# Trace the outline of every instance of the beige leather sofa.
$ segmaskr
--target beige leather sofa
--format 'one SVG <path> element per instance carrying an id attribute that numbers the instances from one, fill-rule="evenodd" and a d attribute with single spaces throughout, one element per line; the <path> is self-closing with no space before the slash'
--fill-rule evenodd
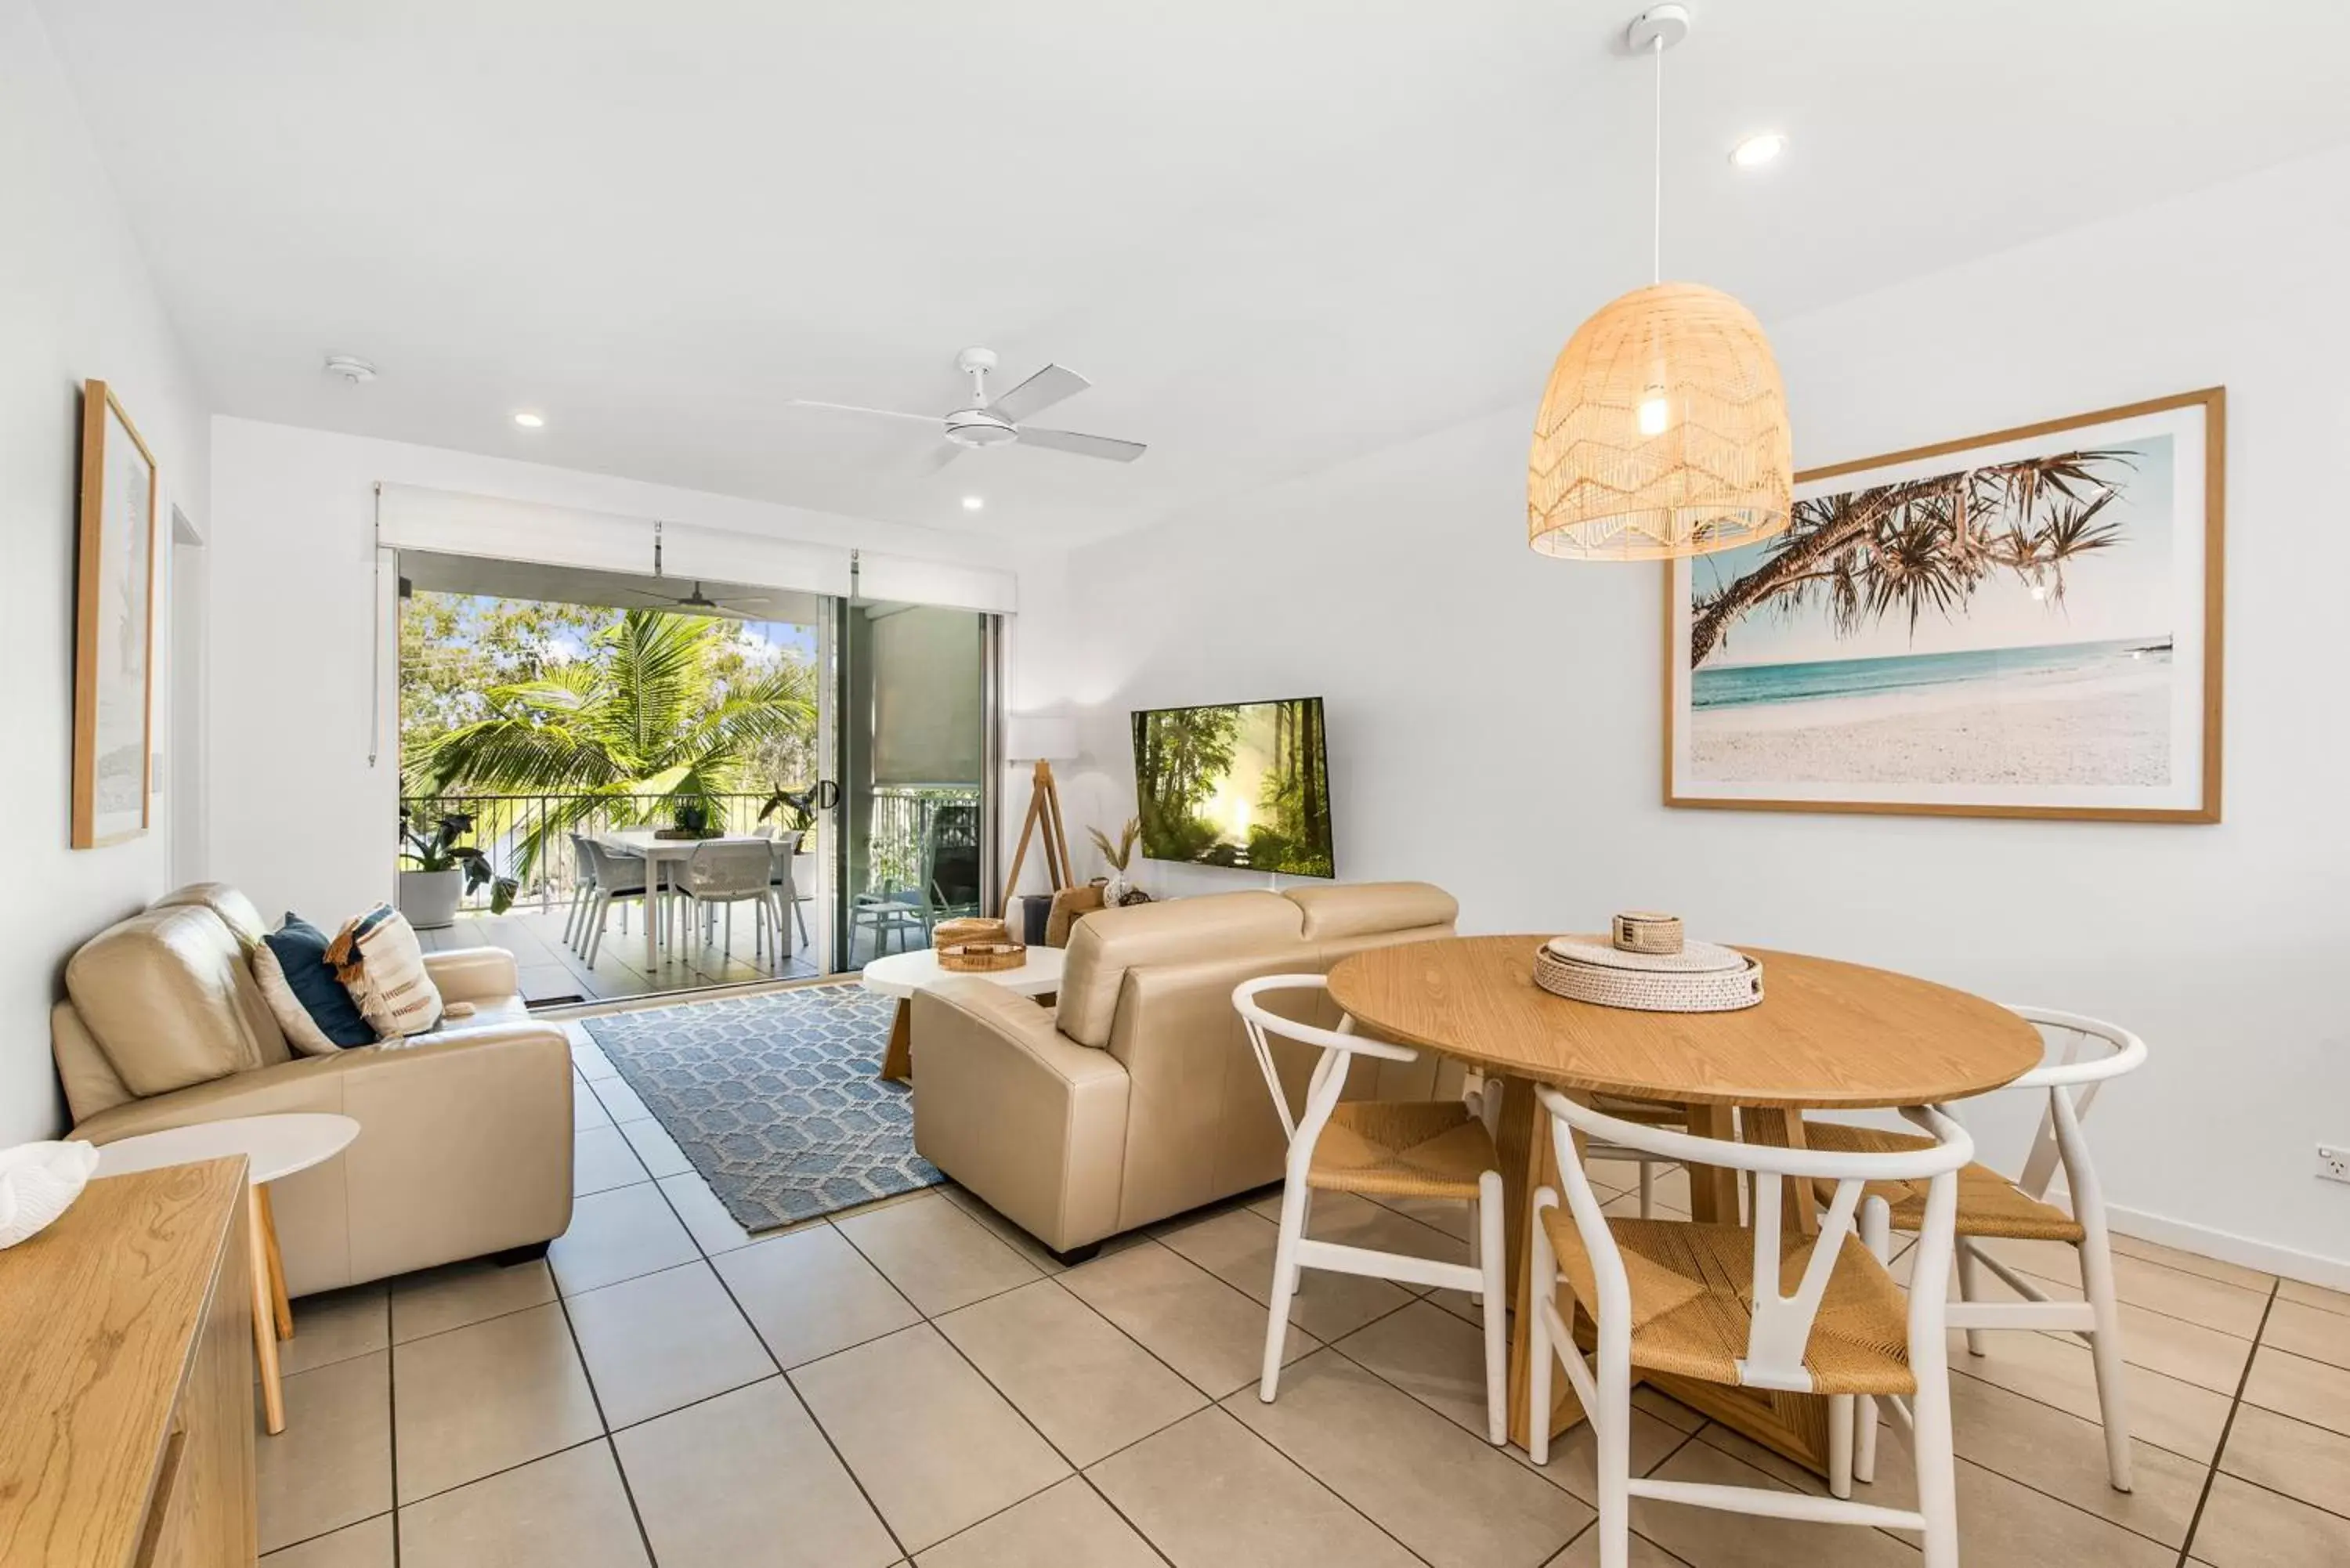
<path id="1" fill-rule="evenodd" d="M 1275 972 L 1322 972 L 1357 950 L 1451 935 L 1458 907 L 1450 894 L 1425 883 L 1387 883 L 1242 892 L 1091 912 L 1072 933 L 1056 1010 L 975 978 L 957 978 L 915 994 L 911 1021 L 916 1148 L 927 1158 L 1055 1251 L 1075 1252 L 1110 1236 L 1280 1179 L 1285 1144 L 1265 1084 L 1230 999 L 1240 981 Z M 1457 1092 L 1460 1073 L 1428 1056 L 1412 1064 L 1360 1063 L 1347 1094 L 1409 1100 Z M 1300 1101 L 1315 1054 L 1288 1042 L 1275 1044 L 1293 1105 Z M 1317 1023 L 1336 1023 L 1326 1000 Z"/>
<path id="2" fill-rule="evenodd" d="M 442 998 L 470 1012 L 429 1035 L 317 1057 L 294 1055 L 253 978 L 245 954 L 266 929 L 251 902 L 223 884 L 185 888 L 91 939 L 67 964 L 67 998 L 52 1010 L 53 1049 L 78 1137 L 97 1143 L 184 1124 L 267 1113 L 332 1112 L 355 1117 L 363 1132 L 340 1158 L 274 1184 L 270 1193 L 290 1294 L 301 1295 L 480 1255 L 540 1247 L 569 1226 L 572 1181 L 572 1062 L 563 1031 L 531 1020 L 518 992 L 513 955 L 491 947 L 425 955 Z"/>

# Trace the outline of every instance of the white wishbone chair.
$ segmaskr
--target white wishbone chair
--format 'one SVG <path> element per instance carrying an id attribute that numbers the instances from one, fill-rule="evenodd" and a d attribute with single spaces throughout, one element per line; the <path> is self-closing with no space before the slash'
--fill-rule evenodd
<path id="1" fill-rule="evenodd" d="M 1566 1203 L 1548 1186 L 1536 1191 L 1532 1241 L 1529 1408 L 1535 1413 L 1529 1449 L 1536 1465 L 1547 1463 L 1553 1357 L 1564 1366 L 1596 1433 L 1600 1568 L 1627 1568 L 1632 1498 L 1771 1517 L 1915 1532 L 1923 1537 L 1925 1568 L 1956 1568 L 1959 1559 L 1943 1298 L 1951 1261 L 1958 1172 L 1972 1157 L 1972 1142 L 1954 1120 L 1929 1107 L 1902 1113 L 1931 1135 L 1923 1148 L 1865 1155 L 1731 1142 L 1623 1121 L 1544 1087 Z M 1635 1368 L 1731 1385 L 1831 1396 L 1831 1454 L 1849 1450 L 1850 1396 L 1911 1394 L 1918 1506 L 1914 1511 L 1780 1490 L 1652 1480 L 1630 1474 L 1630 1390 Z M 1679 1161 L 1744 1171 L 1752 1178 L 1752 1226 L 1607 1218 L 1577 1156 L 1576 1135 Z M 1854 1232 L 1865 1184 L 1886 1179 L 1925 1183 L 1923 1226 L 1908 1299 Z M 1782 1236 L 1783 1176 L 1835 1184 L 1816 1238 Z M 1597 1355 L 1588 1365 L 1572 1335 L 1574 1303 L 1580 1303 L 1596 1325 Z M 1564 1281 L 1574 1295 L 1562 1313 L 1556 1287 Z"/>
<path id="2" fill-rule="evenodd" d="M 2019 1006 L 2010 1009 L 2043 1032 L 2062 1037 L 2052 1061 L 2002 1087 L 2046 1091 L 2046 1103 L 2021 1177 L 2012 1182 L 1986 1166 L 1970 1163 L 1960 1174 L 1955 1224 L 1955 1262 L 1960 1300 L 1948 1310 L 1948 1327 L 1965 1329 L 1970 1353 L 1981 1355 L 1984 1330 L 2067 1330 L 2085 1341 L 2092 1353 L 2112 1487 L 2126 1493 L 2132 1490 L 2130 1436 L 2118 1306 L 2102 1193 L 2081 1127 L 2102 1083 L 2140 1067 L 2147 1056 L 2144 1042 L 2119 1025 L 2057 1010 Z M 1976 1243 L 1997 1239 L 2061 1241 L 2077 1248 L 2085 1300 L 2054 1301 L 2026 1277 Z M 1865 1196 L 1861 1221 L 1863 1238 L 1879 1259 L 1889 1257 L 1890 1230 L 1918 1230 L 1924 1194 L 1913 1184 L 1873 1185 Z M 1805 1140 L 1812 1147 L 1881 1153 L 1918 1145 L 1915 1137 L 1834 1123 L 1806 1122 Z M 1865 1481 L 1873 1478 L 1877 1433 L 1873 1401 L 1862 1400 L 1856 1423 L 1852 1474 Z M 2024 1299 L 2012 1302 L 1981 1300 L 1978 1268 L 1988 1270 Z M 2064 1168 L 2071 1213 L 2046 1200 L 2058 1165 Z M 2085 1046 L 2106 1047 L 2102 1054 L 2081 1060 Z"/>
<path id="3" fill-rule="evenodd" d="M 1479 1104 L 1458 1101 L 1344 1101 L 1341 1097 L 1356 1055 L 1412 1063 L 1419 1054 L 1409 1047 L 1357 1035 L 1350 1016 L 1331 1031 L 1273 1013 L 1256 1001 L 1265 992 L 1325 992 L 1327 979 L 1321 974 L 1284 974 L 1244 981 L 1232 994 L 1289 1144 L 1260 1388 L 1263 1401 L 1274 1402 L 1291 1303 L 1307 1267 L 1467 1292 L 1482 1303 L 1490 1441 L 1507 1441 L 1507 1345 L 1503 1191 L 1495 1148 Z M 1366 1196 L 1411 1196 L 1465 1201 L 1471 1208 L 1471 1262 L 1464 1264 L 1315 1240 L 1304 1234 L 1315 1190 L 1350 1192 Z M 1300 1113 L 1294 1118 L 1271 1047 L 1271 1035 L 1319 1048 Z"/>

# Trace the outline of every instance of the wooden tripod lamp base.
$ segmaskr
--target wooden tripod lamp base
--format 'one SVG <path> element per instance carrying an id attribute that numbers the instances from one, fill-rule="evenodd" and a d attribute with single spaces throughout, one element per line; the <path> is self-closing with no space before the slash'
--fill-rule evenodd
<path id="1" fill-rule="evenodd" d="M 1042 826 L 1042 850 L 1052 889 L 1055 893 L 1076 885 L 1056 784 L 1048 762 L 1041 758 L 1035 763 L 1032 795 L 1013 862 L 1004 883 L 1003 917 L 1008 921 L 1032 836 Z"/>

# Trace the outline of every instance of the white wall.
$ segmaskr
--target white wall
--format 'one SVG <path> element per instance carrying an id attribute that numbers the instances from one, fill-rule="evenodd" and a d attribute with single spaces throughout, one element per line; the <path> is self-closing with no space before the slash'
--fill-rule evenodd
<path id="1" fill-rule="evenodd" d="M 162 493 L 159 561 L 170 560 L 170 509 L 174 503 L 201 524 L 207 496 L 205 410 L 39 19 L 25 0 L 0 0 L 0 658 L 12 753 L 0 774 L 0 819 L 11 826 L 10 897 L 0 902 L 0 1147 L 56 1135 L 66 1116 L 50 1061 L 47 1017 L 64 961 L 82 940 L 168 888 L 171 800 L 152 801 L 153 829 L 140 840 L 92 851 L 68 848 L 80 389 L 86 378 L 108 379 L 156 457 Z M 169 734 L 169 671 L 158 669 L 154 738 L 160 749 Z M 170 584 L 159 580 L 155 658 L 168 657 Z M 166 785 L 183 764 L 170 759 Z"/>
<path id="2" fill-rule="evenodd" d="M 388 559 L 378 588 L 373 542 L 373 486 L 379 480 L 1011 569 L 1023 562 L 992 541 L 473 454 L 224 417 L 213 421 L 211 544 L 212 874 L 243 887 L 271 917 L 288 908 L 319 921 L 338 919 L 391 895 L 398 791 L 392 627 L 394 576 Z M 370 765 L 370 677 L 382 691 L 381 749 Z"/>
<path id="3" fill-rule="evenodd" d="M 1085 703 L 1091 761 L 1069 793 L 1072 823 L 1108 823 L 1129 811 L 1128 708 L 1316 691 L 1327 696 L 1338 867 L 1346 878 L 1429 877 L 1459 894 L 1468 930 L 1584 929 L 1627 906 L 1678 909 L 1701 933 L 1905 969 L 1991 995 L 2114 1016 L 2148 1038 L 2152 1065 L 2100 1104 L 2091 1130 L 2124 1228 L 2350 1284 L 2350 1188 L 2313 1179 L 2314 1142 L 2350 1142 L 2350 1029 L 2338 989 L 2350 913 L 2339 586 L 2350 579 L 2350 514 L 2340 492 L 2350 429 L 2350 321 L 2337 290 L 2350 236 L 2350 154 L 2284 168 L 1773 326 L 1796 421 L 1798 463 L 1815 465 L 2223 382 L 2230 390 L 2225 816 L 2217 827 L 1668 812 L 1659 804 L 1660 587 L 1655 569 L 1547 561 L 1523 545 L 1523 464 L 1533 402 L 1361 462 L 1075 554 L 1057 615 L 1032 603 L 1026 641 L 1055 652 L 1017 683 L 1027 703 Z M 1144 883 L 1175 889 L 1248 885 L 1235 874 L 1149 866 Z"/>

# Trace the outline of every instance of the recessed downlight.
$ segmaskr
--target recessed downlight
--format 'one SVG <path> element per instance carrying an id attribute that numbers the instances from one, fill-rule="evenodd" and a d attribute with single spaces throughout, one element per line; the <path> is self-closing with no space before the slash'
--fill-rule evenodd
<path id="1" fill-rule="evenodd" d="M 546 421 L 543 416 L 536 412 L 526 411 L 518 411 L 513 415 L 514 422 L 518 426 L 527 429 L 538 429 L 543 427 Z"/>
<path id="2" fill-rule="evenodd" d="M 985 504 L 983 497 L 977 495 L 964 495 L 961 504 L 964 510 L 973 512 L 983 510 Z"/>
<path id="3" fill-rule="evenodd" d="M 1766 132 L 1749 137 L 1736 144 L 1729 156 L 1732 165 L 1742 169 L 1755 169 L 1772 163 L 1784 154 L 1789 140 L 1783 132 Z"/>

